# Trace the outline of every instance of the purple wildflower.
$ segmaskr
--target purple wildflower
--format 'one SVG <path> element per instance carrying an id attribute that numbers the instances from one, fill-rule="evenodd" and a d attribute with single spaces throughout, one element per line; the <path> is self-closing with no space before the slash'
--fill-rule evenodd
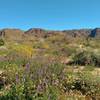
<path id="1" fill-rule="evenodd" d="M 38 76 L 41 77 L 45 74 L 45 72 L 43 68 L 39 68 L 37 71 Z"/>
<path id="2" fill-rule="evenodd" d="M 39 84 L 37 87 L 37 92 L 40 93 L 43 91 L 43 87 L 42 84 Z"/>
<path id="3" fill-rule="evenodd" d="M 16 83 L 19 83 L 19 76 L 17 72 L 16 75 Z"/>
<path id="4" fill-rule="evenodd" d="M 30 64 L 28 62 L 26 65 L 26 72 L 29 72 L 30 68 Z"/>

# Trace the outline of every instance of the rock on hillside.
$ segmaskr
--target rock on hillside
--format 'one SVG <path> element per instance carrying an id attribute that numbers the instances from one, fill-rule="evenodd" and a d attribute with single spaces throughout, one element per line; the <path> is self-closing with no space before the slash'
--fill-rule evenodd
<path id="1" fill-rule="evenodd" d="M 96 29 L 92 30 L 90 36 L 93 37 L 100 38 L 100 28 L 94 28 Z"/>
<path id="2" fill-rule="evenodd" d="M 45 38 L 50 36 L 59 34 L 63 34 L 63 32 L 61 31 L 59 31 L 47 30 L 39 28 L 33 28 L 29 29 L 29 30 L 25 32 L 25 34 L 30 35 L 37 37 L 41 38 L 39 37 L 41 37 Z"/>
<path id="3" fill-rule="evenodd" d="M 46 35 L 46 31 L 44 29 L 36 28 L 33 28 L 29 29 L 29 30 L 25 32 L 25 34 L 30 35 L 32 35 L 36 37 L 42 37 Z"/>
<path id="4" fill-rule="evenodd" d="M 63 32 L 67 34 L 72 36 L 73 37 L 88 37 L 89 34 L 91 34 L 91 29 L 82 29 L 78 30 L 64 30 Z"/>
<path id="5" fill-rule="evenodd" d="M 23 35 L 24 35 L 24 31 L 17 29 L 2 29 L 4 30 L 0 30 L 0 36 L 6 38 L 7 39 L 14 40 L 18 40 L 22 39 Z"/>

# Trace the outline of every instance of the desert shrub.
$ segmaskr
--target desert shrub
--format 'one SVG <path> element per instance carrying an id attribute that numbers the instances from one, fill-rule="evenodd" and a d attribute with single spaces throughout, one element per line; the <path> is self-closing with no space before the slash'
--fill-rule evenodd
<path id="1" fill-rule="evenodd" d="M 30 45 L 18 44 L 13 44 L 8 47 L 11 49 L 11 54 L 13 51 L 13 55 L 14 53 L 17 54 L 19 57 L 19 55 L 26 58 L 31 58 L 31 57 L 33 53 L 33 49 Z"/>
<path id="2" fill-rule="evenodd" d="M 64 92 L 69 92 L 70 94 L 70 91 L 74 92 L 75 90 L 76 94 L 79 90 L 80 94 L 84 95 L 87 95 L 91 97 L 91 98 L 95 98 L 96 100 L 96 95 L 97 97 L 100 93 L 100 91 L 99 82 L 97 78 L 96 78 L 92 75 L 90 74 L 92 73 L 79 73 L 81 72 L 77 73 L 77 75 L 72 74 L 69 78 L 69 76 L 67 73 L 67 78 L 65 78 L 62 82 L 62 84 Z"/>
<path id="3" fill-rule="evenodd" d="M 62 53 L 64 54 L 69 57 L 70 56 L 75 53 L 76 53 L 76 48 L 68 47 L 68 46 L 62 49 Z M 64 52 L 65 53 L 63 53 L 63 52 Z"/>
<path id="4" fill-rule="evenodd" d="M 0 39 L 0 46 L 3 46 L 5 43 L 3 39 Z"/>
<path id="5" fill-rule="evenodd" d="M 13 50 L 9 51 L 9 53 L 7 55 L 7 59 L 9 60 L 7 60 L 11 65 L 12 63 L 17 65 L 19 66 L 22 66 L 26 64 L 30 59 L 31 58 L 27 57 L 21 53 L 20 55 L 20 53 Z"/>
<path id="6" fill-rule="evenodd" d="M 95 53 L 83 51 L 84 52 L 80 52 L 74 55 L 73 60 L 74 61 L 71 63 L 75 64 L 84 65 L 89 65 L 100 66 L 100 55 L 95 54 Z"/>

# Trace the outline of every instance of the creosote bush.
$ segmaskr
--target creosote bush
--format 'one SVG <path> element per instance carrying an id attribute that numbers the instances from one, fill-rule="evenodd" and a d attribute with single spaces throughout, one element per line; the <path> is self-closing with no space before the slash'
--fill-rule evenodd
<path id="1" fill-rule="evenodd" d="M 74 55 L 73 59 L 72 64 L 74 64 L 78 65 L 76 64 L 81 65 L 87 65 L 98 66 L 99 68 L 100 64 L 100 55 L 98 54 L 93 53 L 91 52 L 83 51 L 81 52 L 80 52 Z"/>

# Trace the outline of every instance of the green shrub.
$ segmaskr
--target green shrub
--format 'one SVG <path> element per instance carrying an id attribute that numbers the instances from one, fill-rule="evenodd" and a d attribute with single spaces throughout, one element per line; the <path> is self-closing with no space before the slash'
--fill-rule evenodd
<path id="1" fill-rule="evenodd" d="M 100 66 L 100 55 L 95 54 L 91 52 L 90 52 L 82 51 L 84 52 L 80 52 L 74 55 L 73 60 L 72 64 L 73 62 L 73 64 L 84 65 L 89 65 Z"/>
<path id="2" fill-rule="evenodd" d="M 3 39 L 0 39 L 0 46 L 3 46 L 5 44 Z"/>

